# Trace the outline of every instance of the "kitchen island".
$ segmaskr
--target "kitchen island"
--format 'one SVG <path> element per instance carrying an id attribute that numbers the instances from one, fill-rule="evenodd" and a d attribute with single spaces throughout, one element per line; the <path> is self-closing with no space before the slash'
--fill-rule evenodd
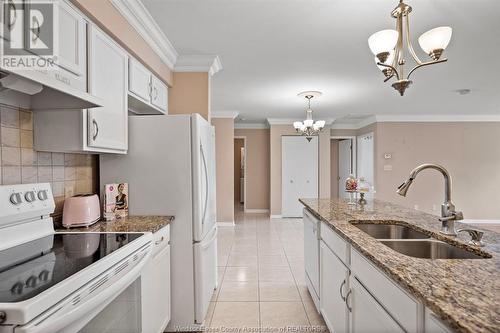
<path id="1" fill-rule="evenodd" d="M 484 247 L 469 246 L 470 235 L 461 232 L 457 237 L 445 236 L 439 233 L 441 224 L 435 216 L 382 201 L 375 200 L 363 205 L 349 205 L 343 199 L 301 199 L 300 201 L 315 218 L 321 221 L 320 239 L 332 232 L 347 246 L 348 259 L 340 258 L 348 269 L 347 276 L 355 275 L 355 259 L 359 257 L 386 277 L 417 303 L 417 309 L 415 329 L 406 327 L 393 315 L 399 311 L 398 306 L 393 307 L 394 311 L 390 311 L 391 304 L 381 306 L 396 323 L 405 331 L 426 332 L 425 326 L 423 311 L 427 312 L 444 324 L 443 331 L 470 332 L 500 332 L 500 234 L 484 230 Z M 408 256 L 395 251 L 354 225 L 356 223 L 369 223 L 406 225 L 430 237 L 469 251 L 478 255 L 481 259 L 427 259 Z M 345 278 L 340 287 L 340 295 L 344 301 L 349 298 L 348 292 L 344 292 L 346 282 Z M 348 299 L 346 303 L 351 316 L 355 315 Z M 375 276 L 367 276 L 365 285 L 369 285 Z M 469 226 L 457 222 L 457 229 Z M 328 280 L 319 289 L 323 291 L 327 288 Z M 380 287 L 374 284 L 374 290 Z M 386 298 L 391 295 L 381 295 Z"/>

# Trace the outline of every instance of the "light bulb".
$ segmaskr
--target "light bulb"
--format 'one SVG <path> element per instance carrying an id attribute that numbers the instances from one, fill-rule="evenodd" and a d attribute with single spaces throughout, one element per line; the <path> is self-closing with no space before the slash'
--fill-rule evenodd
<path id="1" fill-rule="evenodd" d="M 304 122 L 303 122 L 306 127 L 310 127 L 312 126 L 314 121 L 311 119 L 306 119 L 308 120 L 304 120 Z"/>
<path id="2" fill-rule="evenodd" d="M 392 29 L 385 29 L 387 30 L 382 30 L 371 35 L 368 40 L 369 47 L 373 54 L 376 56 L 382 53 L 391 52 L 395 47 L 398 40 L 399 35 L 397 31 Z"/>
<path id="3" fill-rule="evenodd" d="M 438 50 L 441 52 L 447 47 L 451 39 L 452 33 L 452 27 L 442 26 L 444 27 L 438 27 L 430 30 L 426 32 L 419 37 L 418 41 L 422 49 L 426 54 L 430 55 L 434 52 Z"/>
<path id="4" fill-rule="evenodd" d="M 302 125 L 302 122 L 298 121 L 297 121 L 293 123 L 294 128 L 296 129 L 300 129 Z"/>

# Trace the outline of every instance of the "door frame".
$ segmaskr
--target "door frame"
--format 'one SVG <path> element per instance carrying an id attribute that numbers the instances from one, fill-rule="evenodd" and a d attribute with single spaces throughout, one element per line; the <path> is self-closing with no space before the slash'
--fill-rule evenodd
<path id="1" fill-rule="evenodd" d="M 331 140 L 334 139 L 339 140 L 350 139 L 351 141 L 352 146 L 351 165 L 352 172 L 355 177 L 357 177 L 357 136 L 353 135 L 355 136 L 330 136 L 330 146 L 331 144 Z"/>
<path id="2" fill-rule="evenodd" d="M 244 168 L 244 192 L 243 196 L 244 204 L 244 212 L 247 212 L 247 164 L 247 137 L 245 136 L 234 136 L 233 141 L 233 145 L 235 139 L 243 139 L 244 143 L 243 146 L 245 151 Z M 234 162 L 233 160 L 233 164 L 234 166 Z"/>

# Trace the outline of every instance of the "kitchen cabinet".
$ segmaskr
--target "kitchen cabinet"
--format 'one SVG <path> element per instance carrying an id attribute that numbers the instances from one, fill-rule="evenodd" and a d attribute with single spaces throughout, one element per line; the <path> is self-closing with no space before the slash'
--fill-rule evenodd
<path id="1" fill-rule="evenodd" d="M 321 241 L 320 250 L 320 309 L 327 326 L 331 332 L 341 333 L 345 333 L 349 332 L 348 319 L 348 309 L 346 305 L 346 297 L 349 290 L 349 270 L 343 263 L 326 244 L 325 242 Z"/>
<path id="2" fill-rule="evenodd" d="M 351 333 L 363 333 L 368 332 L 379 333 L 404 333 L 405 331 L 398 324 L 370 294 L 359 282 L 355 277 L 351 281 L 350 294 L 346 302 L 351 318 Z"/>
<path id="3" fill-rule="evenodd" d="M 311 213 L 306 210 L 303 211 L 304 237 L 304 258 L 306 281 L 307 287 L 316 307 L 319 312 L 320 296 L 319 298 L 320 284 L 320 269 L 319 265 L 320 245 L 320 222 Z"/>
<path id="4" fill-rule="evenodd" d="M 154 240 L 152 257 L 141 275 L 142 295 L 142 332 L 149 333 L 159 333 L 164 331 L 170 320 L 171 307 L 170 286 L 170 256 L 169 233 L 169 226 L 166 226 L 154 234 Z"/>
<path id="5" fill-rule="evenodd" d="M 99 109 L 88 109 L 88 130 L 87 134 L 88 146 L 92 148 L 103 149 L 109 149 L 119 151 L 126 151 L 128 146 L 128 137 L 127 128 L 128 124 L 127 109 L 127 81 L 128 57 L 126 52 L 112 39 L 94 26 L 90 25 L 88 34 L 89 44 L 89 93 L 101 98 L 104 102 L 104 106 Z"/>
<path id="6" fill-rule="evenodd" d="M 452 333 L 452 330 L 448 328 L 445 324 L 441 322 L 432 311 L 426 308 L 425 311 L 425 332 L 428 333 Z"/>
<path id="7" fill-rule="evenodd" d="M 142 64 L 138 61 L 132 58 L 129 58 L 129 72 L 128 89 L 129 111 L 134 114 L 167 114 L 168 94 L 168 88 Z"/>

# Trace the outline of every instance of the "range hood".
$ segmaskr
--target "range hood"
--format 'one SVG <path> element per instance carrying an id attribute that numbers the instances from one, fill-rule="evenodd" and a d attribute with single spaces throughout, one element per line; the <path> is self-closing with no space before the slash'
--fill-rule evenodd
<path id="1" fill-rule="evenodd" d="M 64 83 L 50 78 L 44 73 L 34 70 L 28 70 L 12 72 L 0 70 L 0 103 L 2 99 L 2 93 L 11 91 L 15 91 L 29 98 L 29 108 L 34 111 L 41 110 L 78 110 L 103 106 L 104 102 L 99 98 L 85 92 L 76 89 Z"/>

